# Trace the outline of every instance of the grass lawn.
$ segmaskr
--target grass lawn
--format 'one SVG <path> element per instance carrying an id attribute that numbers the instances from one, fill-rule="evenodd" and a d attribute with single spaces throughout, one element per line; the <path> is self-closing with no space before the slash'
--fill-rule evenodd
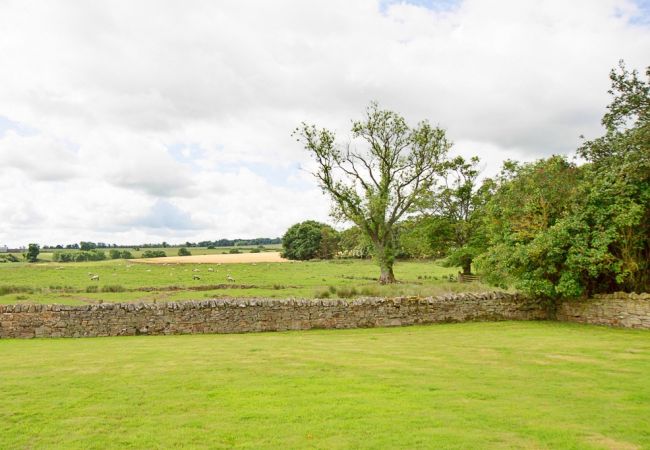
<path id="1" fill-rule="evenodd" d="M 174 264 L 168 265 L 146 264 L 122 260 L 96 262 L 66 263 L 10 263 L 0 264 L 0 304 L 39 303 L 82 304 L 103 301 L 165 301 L 225 297 L 266 297 L 277 298 L 300 297 L 304 298 L 323 297 L 336 297 L 414 295 L 435 295 L 440 293 L 462 291 L 484 291 L 494 289 L 478 284 L 471 285 L 446 282 L 443 278 L 458 272 L 457 268 L 448 268 L 431 261 L 398 261 L 395 266 L 395 274 L 402 283 L 391 286 L 378 286 L 376 280 L 380 269 L 370 260 L 344 260 L 280 263 L 212 264 Z M 235 285 L 248 287 L 222 288 L 229 274 L 236 280 Z M 90 281 L 89 273 L 99 275 L 99 281 Z M 200 276 L 201 280 L 192 280 L 195 274 Z M 154 288 L 148 292 L 142 288 Z"/>
<path id="2" fill-rule="evenodd" d="M 30 340 L 0 340 L 0 448 L 255 448 L 650 448 L 650 332 L 547 322 L 505 322 L 453 324 L 403 328 L 343 330 L 253 334 Z"/>

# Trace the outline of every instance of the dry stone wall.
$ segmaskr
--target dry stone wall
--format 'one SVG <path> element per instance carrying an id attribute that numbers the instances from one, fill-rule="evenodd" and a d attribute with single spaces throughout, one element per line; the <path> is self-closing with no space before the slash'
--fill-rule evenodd
<path id="1" fill-rule="evenodd" d="M 612 294 L 596 295 L 592 299 L 582 300 L 567 300 L 557 304 L 556 319 L 560 321 L 585 323 L 621 327 L 650 329 L 650 294 L 641 294 L 616 293 Z"/>
<path id="2" fill-rule="evenodd" d="M 513 294 L 493 292 L 481 294 L 460 294 L 428 298 L 368 298 L 353 300 L 286 300 L 264 299 L 230 299 L 161 303 L 109 303 L 79 306 L 51 305 L 0 305 L 0 338 L 67 337 L 79 337 L 211 333 L 233 333 L 313 329 L 318 328 L 345 328 L 395 326 L 447 322 L 513 320 L 543 320 L 549 318 L 543 302 Z"/>

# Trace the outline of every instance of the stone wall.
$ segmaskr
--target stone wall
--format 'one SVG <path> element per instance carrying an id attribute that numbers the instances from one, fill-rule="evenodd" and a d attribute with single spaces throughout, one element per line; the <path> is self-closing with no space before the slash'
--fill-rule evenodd
<path id="1" fill-rule="evenodd" d="M 557 304 L 556 319 L 560 321 L 574 322 L 621 327 L 650 329 L 650 294 L 638 294 L 616 293 L 615 294 L 595 295 L 592 299 L 582 300 L 567 300 Z"/>
<path id="2" fill-rule="evenodd" d="M 460 294 L 428 298 L 368 298 L 353 300 L 304 300 L 236 299 L 157 303 L 129 303 L 117 304 L 109 303 L 79 306 L 49 305 L 0 305 L 0 338 L 111 336 L 146 334 L 232 333 L 312 329 L 317 328 L 347 328 L 409 325 L 446 322 L 513 320 L 543 320 L 549 318 L 542 302 L 524 298 L 517 294 L 496 293 Z"/>

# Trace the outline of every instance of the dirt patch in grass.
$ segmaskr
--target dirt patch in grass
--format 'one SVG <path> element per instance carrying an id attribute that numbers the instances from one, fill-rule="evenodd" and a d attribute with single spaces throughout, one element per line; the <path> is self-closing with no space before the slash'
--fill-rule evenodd
<path id="1" fill-rule="evenodd" d="M 132 262 L 138 262 L 154 264 L 211 264 L 246 263 L 288 262 L 289 260 L 282 258 L 280 252 L 262 252 L 260 253 L 222 254 L 165 257 L 134 260 Z"/>

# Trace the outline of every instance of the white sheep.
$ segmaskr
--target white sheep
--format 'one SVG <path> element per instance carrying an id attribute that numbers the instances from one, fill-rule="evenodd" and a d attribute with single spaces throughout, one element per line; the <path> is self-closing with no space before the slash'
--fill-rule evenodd
<path id="1" fill-rule="evenodd" d="M 198 275 L 193 275 L 192 279 L 195 280 L 201 280 L 201 277 Z"/>
<path id="2" fill-rule="evenodd" d="M 235 280 L 229 273 L 226 278 L 228 282 L 230 282 L 234 283 L 235 281 Z"/>
<path id="3" fill-rule="evenodd" d="M 99 281 L 99 275 L 94 275 L 90 274 L 92 275 L 90 278 L 91 281 Z"/>

